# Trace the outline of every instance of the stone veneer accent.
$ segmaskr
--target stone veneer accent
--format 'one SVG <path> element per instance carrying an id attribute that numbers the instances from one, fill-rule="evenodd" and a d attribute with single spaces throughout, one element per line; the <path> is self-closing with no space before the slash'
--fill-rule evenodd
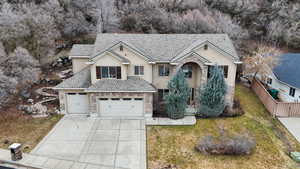
<path id="1" fill-rule="evenodd" d="M 144 112 L 145 112 L 144 116 L 147 117 L 152 117 L 153 111 L 153 93 L 136 93 L 124 92 L 116 93 L 106 92 L 104 93 L 90 93 L 90 111 L 93 113 L 98 113 L 97 106 L 97 100 L 100 98 L 134 98 L 138 97 L 140 98 L 142 97 L 144 101 Z"/>
<path id="2" fill-rule="evenodd" d="M 60 112 L 64 114 L 66 114 L 65 99 L 65 92 L 61 91 L 59 91 L 59 98 Z"/>

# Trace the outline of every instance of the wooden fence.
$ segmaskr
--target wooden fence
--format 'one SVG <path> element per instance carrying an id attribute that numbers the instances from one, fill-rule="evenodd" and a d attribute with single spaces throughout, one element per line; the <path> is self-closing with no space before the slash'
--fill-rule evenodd
<path id="1" fill-rule="evenodd" d="M 300 103 L 292 102 L 280 102 L 274 99 L 265 88 L 262 84 L 262 83 L 255 79 L 252 82 L 251 87 L 252 89 L 256 94 L 262 102 L 266 108 L 273 116 L 286 117 L 300 117 Z"/>

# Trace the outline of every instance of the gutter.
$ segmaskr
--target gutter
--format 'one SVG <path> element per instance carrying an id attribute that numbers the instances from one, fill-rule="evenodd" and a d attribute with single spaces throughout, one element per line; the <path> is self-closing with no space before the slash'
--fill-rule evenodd
<path id="1" fill-rule="evenodd" d="M 98 92 L 101 93 L 154 93 L 157 91 L 106 91 L 92 90 L 85 90 L 85 92 L 90 93 Z"/>
<path id="2" fill-rule="evenodd" d="M 56 90 L 84 90 L 87 88 L 58 88 L 54 87 L 51 89 Z"/>

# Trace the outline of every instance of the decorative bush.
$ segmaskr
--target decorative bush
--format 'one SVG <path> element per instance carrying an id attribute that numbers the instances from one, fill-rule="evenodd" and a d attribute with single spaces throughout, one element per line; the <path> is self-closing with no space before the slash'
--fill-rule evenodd
<path id="1" fill-rule="evenodd" d="M 174 119 L 178 119 L 183 118 L 186 111 L 188 98 L 190 94 L 190 90 L 188 86 L 188 84 L 185 79 L 184 74 L 182 71 L 183 70 L 179 70 L 175 76 L 169 81 L 168 85 L 169 93 L 166 95 L 164 99 L 165 99 L 166 105 L 165 103 L 167 113 L 169 118 Z"/>
<path id="2" fill-rule="evenodd" d="M 205 136 L 201 139 L 196 147 L 196 149 L 200 152 L 204 154 L 227 155 L 248 155 L 252 153 L 255 148 L 256 144 L 256 143 L 253 138 L 251 138 L 248 136 L 238 136 L 230 137 L 223 135 L 219 137 L 209 136 Z"/>
<path id="3" fill-rule="evenodd" d="M 243 115 L 245 113 L 242 108 L 240 104 L 239 100 L 234 100 L 233 107 L 231 108 L 228 106 L 226 106 L 223 112 L 220 116 L 223 117 L 235 117 Z"/>
<path id="4" fill-rule="evenodd" d="M 224 77 L 223 70 L 217 65 L 216 65 L 212 68 L 211 72 L 211 76 L 208 80 L 207 84 L 201 89 L 200 89 L 198 101 L 199 101 L 199 109 L 197 115 L 197 116 L 208 117 L 216 117 L 223 113 L 223 112 L 225 108 L 225 96 L 227 88 Z"/>

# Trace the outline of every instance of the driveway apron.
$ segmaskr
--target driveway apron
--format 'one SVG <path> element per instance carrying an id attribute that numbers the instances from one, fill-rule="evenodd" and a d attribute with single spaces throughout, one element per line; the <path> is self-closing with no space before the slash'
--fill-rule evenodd
<path id="1" fill-rule="evenodd" d="M 146 143 L 145 124 L 145 120 L 115 119 L 111 119 L 89 118 L 83 117 L 65 116 L 38 145 L 31 153 L 37 155 L 79 162 L 97 166 L 102 166 L 102 168 L 113 169 L 146 169 Z"/>

